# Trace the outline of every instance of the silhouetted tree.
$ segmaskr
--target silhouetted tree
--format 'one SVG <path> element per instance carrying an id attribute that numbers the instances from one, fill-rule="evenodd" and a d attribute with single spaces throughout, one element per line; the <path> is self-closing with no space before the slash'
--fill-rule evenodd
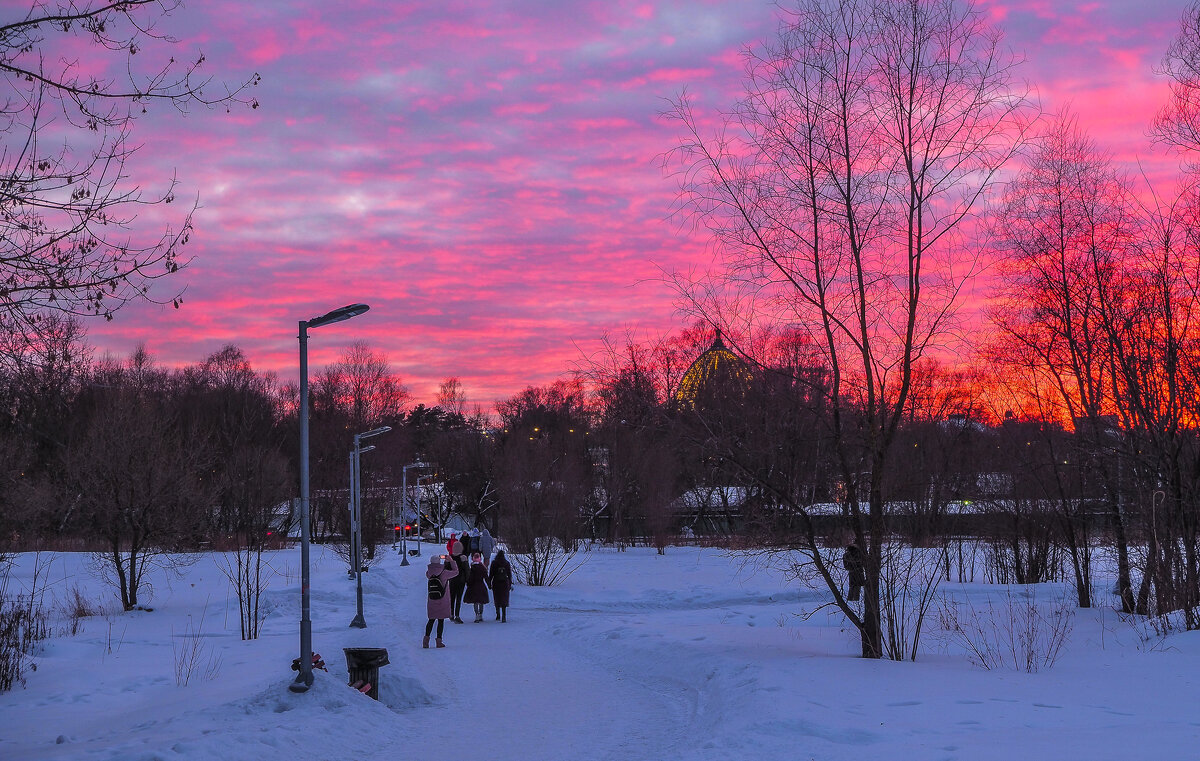
<path id="1" fill-rule="evenodd" d="M 162 190 L 149 194 L 129 182 L 127 162 L 138 148 L 131 138 L 134 121 L 158 104 L 186 112 L 190 107 L 244 104 L 257 107 L 246 91 L 258 82 L 258 75 L 230 89 L 202 75 L 203 53 L 176 58 L 171 48 L 177 41 L 159 30 L 158 21 L 181 5 L 173 0 L 62 0 L 58 2 L 29 2 L 25 11 L 10 6 L 0 24 L 0 77 L 10 94 L 0 104 L 0 185 L 5 189 L 0 196 L 0 331 L 25 332 L 46 310 L 108 317 L 129 300 L 148 298 L 150 283 L 177 271 L 186 262 L 181 251 L 192 231 L 192 211 L 184 211 L 174 225 L 156 229 L 136 220 L 146 207 L 175 201 L 175 178 Z M 170 300 L 179 305 L 178 291 Z"/>
<path id="2" fill-rule="evenodd" d="M 974 270 L 958 240 L 963 223 L 997 180 L 999 169 L 1017 148 L 1026 126 L 1027 100 L 1013 78 L 1014 57 L 1000 44 L 1000 34 L 969 1 L 927 0 L 899 3 L 876 0 L 803 0 L 786 13 L 777 41 L 747 53 L 746 95 L 710 137 L 685 94 L 671 108 L 685 135 L 665 163 L 681 178 L 681 206 L 712 232 L 722 255 L 723 272 L 698 284 L 679 283 L 698 310 L 751 324 L 809 326 L 829 373 L 827 391 L 836 457 L 846 489 L 843 505 L 864 558 L 866 581 L 862 614 L 847 604 L 812 532 L 799 542 L 848 619 L 860 630 L 863 657 L 880 657 L 885 653 L 878 591 L 884 544 L 884 476 L 908 402 L 915 362 L 946 339 L 960 285 Z M 793 512 L 805 510 L 794 494 L 779 494 Z"/>

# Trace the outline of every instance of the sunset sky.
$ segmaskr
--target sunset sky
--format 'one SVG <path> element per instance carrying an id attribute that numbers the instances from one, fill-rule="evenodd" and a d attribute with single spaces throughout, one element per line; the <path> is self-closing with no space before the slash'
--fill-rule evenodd
<path id="1" fill-rule="evenodd" d="M 532 383 L 545 383 L 583 361 L 604 334 L 658 336 L 683 324 L 661 272 L 708 264 L 707 241 L 668 217 L 677 191 L 655 160 L 676 141 L 676 127 L 658 116 L 685 85 L 703 109 L 727 107 L 740 91 L 742 47 L 774 35 L 778 9 L 760 0 L 686 0 L 651 2 L 616 0 L 429 0 L 398 2 L 303 0 L 191 1 L 166 24 L 185 50 L 202 49 L 209 73 L 230 81 L 261 73 L 257 111 L 152 113 L 137 124 L 132 174 L 150 190 L 177 171 L 181 199 L 200 198 L 189 268 L 156 292 L 169 298 L 171 282 L 186 288 L 182 310 L 139 304 L 119 312 L 115 321 L 87 324 L 97 350 L 125 354 L 142 342 L 166 365 L 197 363 L 227 343 L 240 345 L 256 368 L 296 377 L 296 322 L 351 302 L 367 302 L 369 314 L 312 332 L 310 361 L 319 368 L 357 339 L 384 352 L 418 401 L 431 402 L 439 380 L 460 375 L 470 401 L 487 405 Z M 1070 104 L 1097 141 L 1121 159 L 1159 173 L 1174 161 L 1152 151 L 1144 135 L 1152 115 L 1166 100 L 1166 84 L 1152 73 L 1178 26 L 1184 2 L 1031 0 L 980 4 L 1007 32 L 1006 42 L 1029 59 L 1022 70 L 1048 112 Z"/>

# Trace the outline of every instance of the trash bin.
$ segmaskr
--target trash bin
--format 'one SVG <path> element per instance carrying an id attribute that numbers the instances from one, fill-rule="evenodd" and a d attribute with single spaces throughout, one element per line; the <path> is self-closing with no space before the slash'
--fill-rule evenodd
<path id="1" fill-rule="evenodd" d="M 388 653 L 385 648 L 344 648 L 349 675 L 349 684 L 354 685 L 359 684 L 361 690 L 371 698 L 378 700 L 379 667 L 389 664 Z"/>

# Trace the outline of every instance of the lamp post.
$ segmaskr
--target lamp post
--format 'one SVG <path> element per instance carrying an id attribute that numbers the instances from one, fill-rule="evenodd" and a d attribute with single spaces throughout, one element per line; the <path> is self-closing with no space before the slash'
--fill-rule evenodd
<path id="1" fill-rule="evenodd" d="M 417 534 L 418 554 L 419 556 L 421 537 L 419 529 L 420 525 L 421 509 L 421 481 L 424 479 L 431 479 L 435 477 L 434 475 L 418 476 L 417 484 L 418 488 L 417 495 L 417 524 L 418 530 Z M 441 534 L 435 531 L 435 535 L 439 536 Z"/>
<path id="2" fill-rule="evenodd" d="M 351 463 L 351 507 L 352 550 L 356 580 L 356 597 L 357 613 L 349 626 L 355 628 L 366 628 L 363 612 L 362 569 L 361 546 L 362 542 L 361 525 L 361 511 L 360 458 L 361 454 L 376 449 L 373 445 L 361 447 L 361 440 L 391 431 L 391 426 L 384 426 L 354 436 L 354 447 L 350 455 Z"/>
<path id="3" fill-rule="evenodd" d="M 305 692 L 313 685 L 312 636 L 310 608 L 309 448 L 308 379 L 307 345 L 309 328 L 315 328 L 349 319 L 364 313 L 370 309 L 368 305 L 359 303 L 345 306 L 312 319 L 299 321 L 300 405 L 299 415 L 300 433 L 300 497 L 302 598 L 301 603 L 299 673 L 289 689 L 294 692 Z"/>
<path id="4" fill-rule="evenodd" d="M 406 522 L 406 517 L 405 513 L 408 505 L 407 482 L 407 471 L 412 468 L 419 468 L 428 467 L 428 464 L 418 460 L 408 465 L 402 467 L 402 504 L 401 516 L 402 522 Z M 402 549 L 401 547 L 402 559 L 401 566 L 406 566 L 410 564 L 408 558 L 406 536 L 402 536 Z M 417 515 L 418 541 L 419 543 L 419 509 Z"/>

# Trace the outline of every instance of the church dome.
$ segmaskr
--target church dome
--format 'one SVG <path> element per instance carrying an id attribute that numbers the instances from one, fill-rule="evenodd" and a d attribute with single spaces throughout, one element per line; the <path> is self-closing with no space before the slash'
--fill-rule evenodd
<path id="1" fill-rule="evenodd" d="M 731 391 L 744 392 L 751 375 L 749 369 L 744 361 L 725 346 L 718 328 L 713 344 L 694 361 L 684 375 L 674 396 L 674 400 L 681 405 L 694 407 L 700 398 Z"/>

